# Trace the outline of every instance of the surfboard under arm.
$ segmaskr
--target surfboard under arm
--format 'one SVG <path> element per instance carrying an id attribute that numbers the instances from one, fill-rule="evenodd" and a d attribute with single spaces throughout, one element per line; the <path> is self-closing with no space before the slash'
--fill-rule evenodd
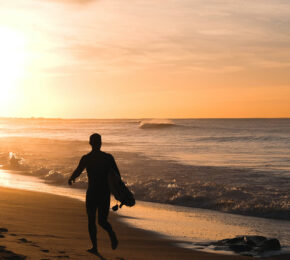
<path id="1" fill-rule="evenodd" d="M 126 186 L 119 175 L 114 169 L 110 169 L 110 170 L 108 174 L 108 181 L 111 193 L 115 198 L 117 201 L 121 202 L 120 208 L 123 204 L 124 205 L 131 207 L 135 205 L 135 199 L 133 194 Z"/>

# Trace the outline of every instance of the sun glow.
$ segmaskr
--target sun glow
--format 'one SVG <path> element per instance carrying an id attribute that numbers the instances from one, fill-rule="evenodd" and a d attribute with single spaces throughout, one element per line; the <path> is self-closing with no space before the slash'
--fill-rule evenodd
<path id="1" fill-rule="evenodd" d="M 19 32 L 13 30 L 9 28 L 0 26 L 0 83 L 0 106 L 1 110 L 6 108 L 9 104 L 17 95 L 17 87 L 20 78 L 24 75 L 27 56 L 26 40 L 24 36 Z"/>

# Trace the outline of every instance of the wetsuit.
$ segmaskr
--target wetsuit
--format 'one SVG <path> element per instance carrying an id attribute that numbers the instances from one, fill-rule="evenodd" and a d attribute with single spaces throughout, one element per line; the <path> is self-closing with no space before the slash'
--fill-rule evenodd
<path id="1" fill-rule="evenodd" d="M 96 245 L 96 212 L 98 209 L 98 224 L 107 231 L 111 239 L 112 244 L 116 238 L 115 234 L 110 224 L 107 219 L 109 213 L 110 203 L 110 191 L 108 183 L 108 175 L 109 169 L 113 168 L 116 172 L 120 175 L 118 168 L 114 159 L 112 155 L 99 150 L 95 151 L 93 151 L 87 154 L 82 157 L 78 166 L 76 170 L 72 173 L 71 179 L 75 179 L 81 174 L 84 169 L 86 169 L 88 177 L 88 189 L 86 195 L 86 206 L 88 217 L 88 224 L 89 232 L 92 243 Z"/>

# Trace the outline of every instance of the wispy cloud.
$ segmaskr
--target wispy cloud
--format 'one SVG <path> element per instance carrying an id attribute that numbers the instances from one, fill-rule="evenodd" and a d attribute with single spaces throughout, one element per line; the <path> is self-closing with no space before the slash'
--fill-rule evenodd
<path id="1" fill-rule="evenodd" d="M 136 70 L 160 67 L 171 69 L 176 71 L 189 70 L 199 70 L 213 72 L 233 72 L 253 67 L 267 68 L 288 67 L 290 59 L 290 1 L 237 1 L 223 0 L 219 1 L 185 0 L 167 2 L 161 1 L 139 0 L 132 2 L 117 1 L 71 0 L 47 0 L 46 3 L 63 3 L 92 4 L 80 9 L 70 8 L 57 8 L 38 3 L 37 10 L 22 9 L 23 13 L 31 15 L 20 26 L 34 28 L 33 34 L 38 36 L 34 45 L 36 49 L 41 47 L 38 53 L 45 52 L 52 55 L 58 55 L 63 61 L 62 66 L 67 66 L 73 71 L 96 70 L 96 72 L 106 70 L 115 71 Z M 54 71 L 53 64 L 48 64 L 49 71 Z"/>
<path id="2" fill-rule="evenodd" d="M 99 0 L 46 0 L 44 1 L 51 2 L 59 3 L 68 4 L 78 4 L 83 5 L 81 4 L 86 4 L 97 1 Z M 42 0 L 37 0 L 40 1 Z"/>

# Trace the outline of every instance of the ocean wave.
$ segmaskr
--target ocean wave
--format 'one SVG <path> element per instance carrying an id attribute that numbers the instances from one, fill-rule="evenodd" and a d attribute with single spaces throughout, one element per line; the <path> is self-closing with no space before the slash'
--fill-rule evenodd
<path id="1" fill-rule="evenodd" d="M 142 120 L 139 124 L 139 128 L 144 129 L 161 129 L 171 127 L 177 126 L 178 125 L 171 120 L 163 119 L 152 119 L 150 120 Z"/>
<path id="2" fill-rule="evenodd" d="M 290 220 L 290 210 L 289 175 L 278 175 L 273 172 L 258 172 L 248 169 L 212 166 L 197 166 L 183 165 L 172 161 L 156 160 L 132 153 L 114 153 L 124 180 L 133 192 L 138 200 L 193 207 L 212 209 L 225 212 L 264 217 Z M 67 180 L 76 167 L 81 157 L 87 150 L 87 142 L 79 141 L 53 141 L 46 139 L 18 138 L 14 140 L 10 139 L 2 140 L 0 148 L 0 163 L 6 168 L 21 171 L 25 174 L 36 176 L 53 185 L 67 185 Z M 77 180 L 73 187 L 86 188 L 88 180 L 84 172 Z"/>
<path id="3" fill-rule="evenodd" d="M 137 199 L 145 201 L 163 203 L 182 206 L 211 209 L 231 213 L 261 217 L 266 218 L 270 218 L 290 220 L 290 204 L 288 195 L 283 195 L 279 197 L 274 197 L 272 193 L 269 195 L 257 195 L 256 191 L 250 191 L 245 188 L 237 187 L 225 187 L 221 185 L 217 185 L 213 183 L 204 185 L 184 184 L 179 185 L 171 181 L 167 182 L 159 179 L 156 180 L 152 179 L 144 182 L 137 182 L 129 185 Z"/>
<path id="4" fill-rule="evenodd" d="M 218 184 L 214 182 L 204 180 L 196 181 L 184 181 L 177 178 L 153 178 L 135 177 L 132 181 L 126 173 L 124 180 L 128 180 L 127 185 L 135 195 L 136 199 L 144 201 L 163 203 L 188 207 L 203 208 L 216 210 L 224 212 L 255 216 L 266 218 L 270 218 L 290 220 L 290 198 L 288 193 L 281 190 L 279 192 L 275 189 L 269 189 L 265 192 L 259 192 L 255 188 L 243 186 L 234 186 L 234 184 Z M 61 170 L 47 168 L 42 166 L 36 169 L 32 169 L 25 164 L 13 169 L 21 170 L 24 173 L 38 177 L 42 179 L 47 183 L 54 185 L 59 185 L 66 186 L 69 177 L 72 171 L 69 167 Z M 86 189 L 88 182 L 87 176 L 84 172 L 77 180 L 73 187 L 75 188 Z M 286 181 L 281 180 L 282 183 Z"/>
<path id="5" fill-rule="evenodd" d="M 224 142 L 255 142 L 259 141 L 266 142 L 278 142 L 276 141 L 283 142 L 290 142 L 290 138 L 289 137 L 275 136 L 255 136 L 250 135 L 246 136 L 220 136 L 222 137 L 217 136 L 213 136 L 207 137 L 197 138 L 196 141 L 213 142 L 221 143 Z"/>

